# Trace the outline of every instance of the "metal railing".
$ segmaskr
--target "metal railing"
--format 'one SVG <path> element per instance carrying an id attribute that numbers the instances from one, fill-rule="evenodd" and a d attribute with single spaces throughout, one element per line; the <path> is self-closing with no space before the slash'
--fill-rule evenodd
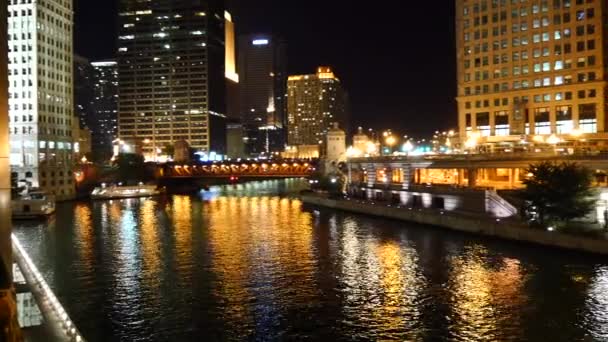
<path id="1" fill-rule="evenodd" d="M 564 160 L 599 160 L 608 159 L 608 152 L 602 152 L 597 151 L 590 152 L 567 154 L 558 154 L 551 152 L 525 152 L 470 154 L 443 154 L 419 156 L 384 156 L 361 158 L 353 158 L 349 160 L 350 162 L 361 163 L 386 162 L 391 162 L 410 161 L 414 162 L 419 161 L 485 161 L 508 160 L 520 160 L 524 159 L 535 160 L 545 160 L 549 159 Z"/>
<path id="2" fill-rule="evenodd" d="M 13 256 L 25 278 L 36 301 L 45 319 L 48 330 L 52 335 L 48 340 L 51 341 L 65 341 L 78 342 L 85 341 L 80 333 L 55 295 L 46 282 L 41 274 L 24 249 L 15 235 L 12 234 Z"/>

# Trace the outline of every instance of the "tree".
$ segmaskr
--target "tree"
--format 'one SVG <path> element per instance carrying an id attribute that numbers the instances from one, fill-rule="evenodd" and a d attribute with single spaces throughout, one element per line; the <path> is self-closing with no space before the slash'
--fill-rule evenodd
<path id="1" fill-rule="evenodd" d="M 140 155 L 136 154 L 119 154 L 115 160 L 115 164 L 118 169 L 118 180 L 122 182 L 127 183 L 131 181 L 142 181 L 146 177 L 144 157 Z"/>
<path id="2" fill-rule="evenodd" d="M 584 217 L 594 209 L 593 193 L 591 189 L 592 176 L 590 170 L 575 163 L 562 162 L 564 163 L 542 162 L 531 166 L 527 171 L 529 177 L 523 181 L 526 187 L 522 192 L 522 196 L 526 204 L 526 212 L 541 225 L 565 223 L 577 218 Z"/>

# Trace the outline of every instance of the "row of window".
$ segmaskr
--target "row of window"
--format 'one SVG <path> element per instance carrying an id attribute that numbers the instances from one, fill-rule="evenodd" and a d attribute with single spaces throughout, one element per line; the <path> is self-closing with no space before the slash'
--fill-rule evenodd
<path id="1" fill-rule="evenodd" d="M 586 90 L 580 90 L 573 93 L 572 91 L 540 94 L 533 95 L 532 99 L 534 103 L 548 102 L 555 101 L 572 100 L 574 94 L 578 99 L 597 98 L 597 91 L 594 89 L 588 89 Z M 473 107 L 478 108 L 489 108 L 491 103 L 489 99 L 484 100 L 478 100 L 473 102 L 469 101 L 465 101 L 465 109 L 469 109 Z M 493 101 L 493 107 L 505 106 L 509 105 L 509 98 L 495 98 Z M 514 103 L 518 104 L 529 102 L 530 96 L 514 97 Z"/>
<path id="2" fill-rule="evenodd" d="M 554 54 L 557 56 L 564 54 L 569 54 L 573 52 L 577 52 L 592 51 L 596 49 L 596 43 L 595 39 L 591 39 L 584 41 L 578 41 L 574 46 L 570 43 L 559 44 L 554 46 Z M 464 55 L 466 56 L 483 54 L 487 54 L 490 52 L 489 47 L 489 43 L 482 43 L 473 45 L 473 49 L 469 46 L 464 46 Z M 494 42 L 492 51 L 497 51 L 500 49 L 509 49 L 508 41 L 506 39 L 499 42 Z M 548 42 L 549 38 L 543 34 L 542 42 Z M 534 43 L 540 43 L 540 40 L 537 41 L 535 36 Z M 528 44 L 527 41 L 523 46 Z M 539 47 L 534 49 L 540 49 Z M 521 45 L 518 44 L 517 47 Z"/>
<path id="3" fill-rule="evenodd" d="M 512 46 L 516 47 L 528 45 L 530 40 L 536 43 L 541 41 L 549 41 L 551 35 L 550 31 L 537 34 L 517 36 L 512 38 Z M 464 41 L 466 42 L 483 40 L 488 39 L 488 30 L 485 29 L 480 31 L 478 30 L 472 33 L 468 32 L 464 32 Z M 581 37 L 587 35 L 594 35 L 596 31 L 595 25 L 591 24 L 581 25 L 576 27 L 575 32 L 575 37 Z M 571 28 L 566 28 L 553 31 L 553 38 L 555 41 L 559 40 L 572 38 L 573 32 Z M 501 45 L 498 41 L 495 41 L 493 45 L 494 50 L 498 50 Z M 521 24 L 521 31 L 525 31 L 528 24 Z M 507 38 L 502 40 L 504 46 L 506 47 Z M 513 30 L 515 34 L 519 29 L 516 30 L 514 25 Z"/>
<path id="4" fill-rule="evenodd" d="M 463 16 L 467 16 L 471 13 L 476 14 L 498 9 L 500 7 L 505 7 L 509 4 L 513 7 L 511 16 L 527 16 L 529 13 L 534 14 L 549 12 L 549 0 L 543 0 L 539 3 L 535 3 L 527 6 L 528 0 L 492 0 L 490 9 L 488 6 L 488 2 L 484 0 L 470 5 L 465 5 L 463 8 Z M 566 9 L 570 9 L 572 6 L 572 0 L 553 0 L 553 10 Z M 586 4 L 590 4 L 594 3 L 594 0 L 576 0 L 575 4 L 578 6 Z M 500 11 L 500 17 L 506 17 L 506 11 Z"/>
<path id="5" fill-rule="evenodd" d="M 532 112 L 526 111 L 522 118 L 526 134 L 530 134 L 530 126 L 534 125 L 534 134 L 553 134 L 551 133 L 564 134 L 571 133 L 574 128 L 574 124 L 572 106 L 565 105 L 554 107 L 556 131 L 553 131 L 551 125 L 551 107 L 540 107 L 534 108 Z M 490 112 L 481 112 L 475 114 L 475 128 L 480 132 L 482 136 L 488 136 L 492 135 L 492 128 L 494 128 L 494 135 L 510 135 L 510 120 L 517 121 L 514 117 L 510 118 L 508 111 L 496 111 L 493 116 L 495 124 L 491 125 Z M 597 116 L 595 104 L 584 104 L 578 106 L 579 115 L 578 120 L 580 129 L 585 133 L 597 133 Z M 472 113 L 465 113 L 465 119 L 466 131 L 473 131 Z"/>
<path id="6" fill-rule="evenodd" d="M 591 67 L 596 65 L 596 56 L 592 55 L 593 56 L 586 56 L 578 57 L 576 61 L 576 67 L 579 68 Z M 553 70 L 571 69 L 573 66 L 573 59 L 565 59 L 563 60 L 556 60 L 554 63 Z M 516 51 L 512 53 L 512 62 L 525 61 L 529 60 L 529 55 L 528 51 Z M 505 54 L 492 56 L 492 65 L 505 64 L 509 63 L 509 55 Z M 484 57 L 476 58 L 473 60 L 475 68 L 480 68 L 485 66 L 489 66 L 489 56 L 482 56 Z M 541 49 L 534 49 L 532 54 L 534 58 L 546 57 L 550 57 L 550 51 L 548 47 Z M 463 62 L 465 69 L 470 69 L 472 65 L 470 60 L 468 59 Z M 543 68 L 551 69 L 551 66 L 550 62 L 541 62 L 543 63 Z M 513 67 L 513 72 L 516 76 L 516 70 L 526 67 L 522 65 L 521 67 Z M 544 66 L 545 63 L 548 65 Z"/>
<path id="7" fill-rule="evenodd" d="M 495 93 L 513 90 L 554 86 L 559 86 L 573 83 L 572 75 L 559 75 L 554 77 L 549 77 L 539 78 L 531 80 L 527 79 L 513 81 L 513 84 L 505 82 L 493 84 L 492 89 L 489 84 L 478 85 L 473 87 L 464 87 L 464 96 Z M 577 73 L 577 82 L 581 83 L 597 81 L 596 72 L 589 72 L 587 73 Z"/>
<path id="8" fill-rule="evenodd" d="M 48 135 L 64 137 L 71 137 L 71 130 L 64 130 L 60 129 L 52 128 L 37 127 L 39 132 L 37 133 L 35 128 L 31 126 L 22 126 L 20 130 L 19 127 L 14 127 L 9 129 L 9 133 L 16 135 L 20 134 L 25 135 L 33 135 L 37 134 L 44 135 Z"/>

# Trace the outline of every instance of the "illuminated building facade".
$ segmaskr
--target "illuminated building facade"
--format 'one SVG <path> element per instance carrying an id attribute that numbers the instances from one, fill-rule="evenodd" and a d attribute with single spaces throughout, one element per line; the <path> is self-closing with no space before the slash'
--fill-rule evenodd
<path id="1" fill-rule="evenodd" d="M 102 160 L 109 159 L 112 155 L 112 142 L 118 137 L 118 103 L 119 99 L 118 90 L 118 82 L 119 82 L 117 61 L 108 60 L 106 61 L 98 61 L 90 63 L 93 69 L 93 95 L 91 107 L 94 121 L 87 125 L 91 132 L 91 144 L 93 154 L 95 159 Z"/>
<path id="2" fill-rule="evenodd" d="M 246 149 L 248 154 L 255 155 L 271 152 L 282 152 L 285 146 L 286 110 L 286 88 L 287 66 L 286 46 L 285 42 L 274 36 L 266 34 L 251 34 L 239 36 L 239 54 L 238 61 L 240 77 L 240 108 L 241 118 L 246 130 Z"/>
<path id="3" fill-rule="evenodd" d="M 308 75 L 299 75 L 289 76 L 287 85 L 288 89 L 288 144 L 293 146 L 302 145 L 315 145 L 322 144 L 328 131 L 335 122 L 348 133 L 349 121 L 348 97 L 339 80 L 329 67 L 319 67 L 316 74 Z"/>
<path id="4" fill-rule="evenodd" d="M 232 16 L 228 11 L 224 11 L 225 21 L 225 75 L 227 84 L 226 93 L 226 116 L 232 121 L 240 118 L 239 111 L 239 75 L 237 72 L 236 49 L 235 26 Z"/>
<path id="5" fill-rule="evenodd" d="M 186 141 L 197 152 L 225 154 L 226 142 L 225 19 L 223 0 L 156 0 L 150 1 L 120 0 L 119 7 L 118 66 L 119 72 L 119 138 L 126 140 L 140 140 L 148 142 L 143 145 L 144 155 L 153 160 L 167 146 L 181 140 Z"/>
<path id="6" fill-rule="evenodd" d="M 492 1 L 482 0 L 456 0 L 457 20 L 458 108 L 460 133 L 462 137 L 476 135 L 481 143 L 529 141 L 534 137 L 536 141 L 547 135 L 555 135 L 554 141 L 574 140 L 582 134 L 589 140 L 601 141 L 606 139 L 606 108 L 607 88 L 606 77 L 608 50 L 607 2 L 592 0 Z"/>
<path id="7" fill-rule="evenodd" d="M 40 188 L 62 199 L 74 197 L 75 189 L 72 172 L 73 158 L 72 126 L 75 119 L 73 100 L 73 9 L 71 0 L 46 0 L 32 1 L 10 0 L 8 7 L 9 15 L 8 19 L 9 35 L 8 44 L 9 76 L 10 162 L 12 170 L 12 178 L 23 185 Z"/>

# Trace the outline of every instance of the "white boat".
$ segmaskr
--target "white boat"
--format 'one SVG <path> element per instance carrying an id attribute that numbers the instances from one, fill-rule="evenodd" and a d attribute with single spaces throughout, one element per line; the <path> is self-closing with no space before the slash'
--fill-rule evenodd
<path id="1" fill-rule="evenodd" d="M 11 205 L 13 219 L 36 219 L 49 217 L 54 214 L 56 209 L 54 196 L 53 196 L 41 191 L 32 191 L 21 195 L 18 197 L 13 199 Z"/>
<path id="2" fill-rule="evenodd" d="M 138 185 L 136 186 L 104 186 L 95 188 L 91 194 L 91 199 L 113 199 L 130 198 L 145 197 L 156 196 L 160 195 L 162 191 L 158 189 L 156 185 Z"/>

